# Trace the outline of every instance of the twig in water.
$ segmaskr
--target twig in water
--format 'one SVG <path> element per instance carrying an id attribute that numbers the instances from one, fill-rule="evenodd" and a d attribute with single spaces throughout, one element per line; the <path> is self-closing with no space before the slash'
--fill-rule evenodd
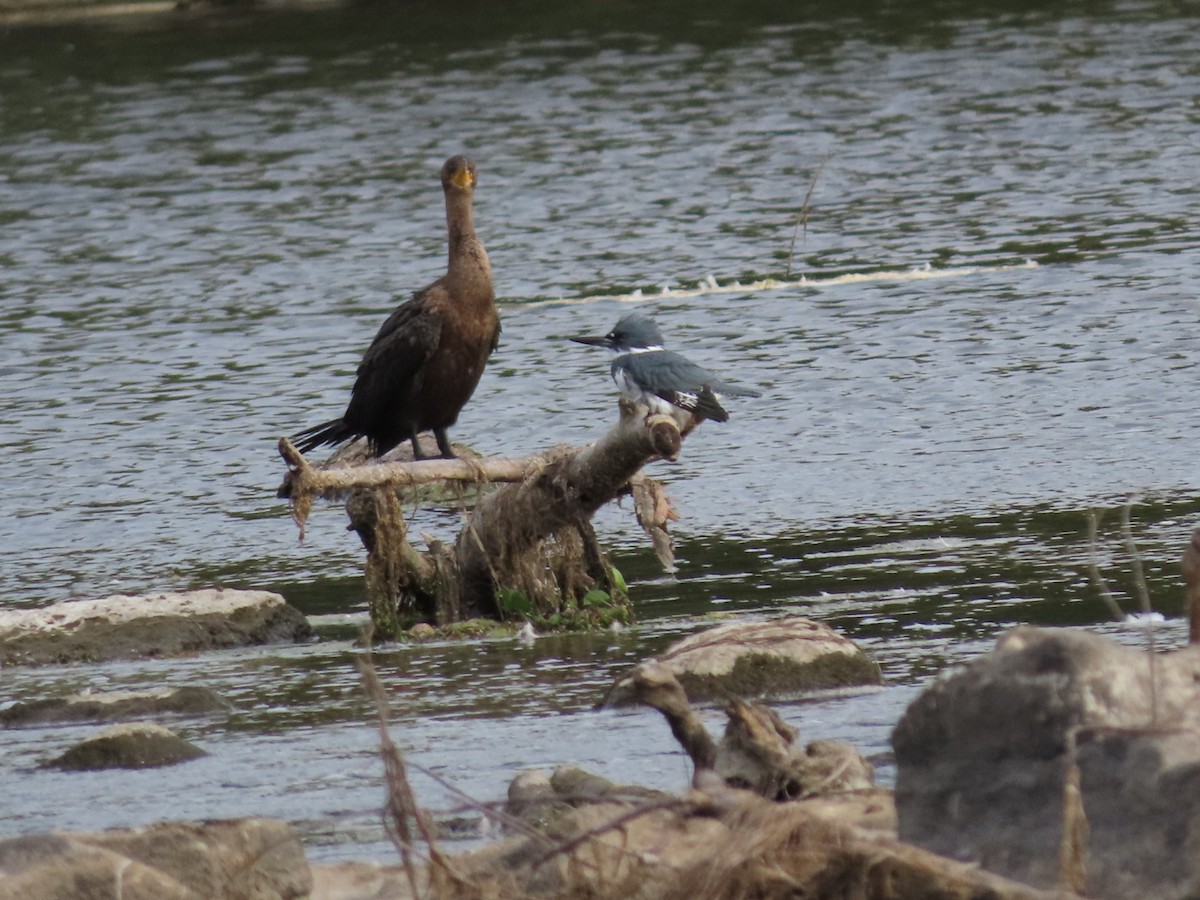
<path id="1" fill-rule="evenodd" d="M 1095 510 L 1089 510 L 1088 517 L 1089 545 L 1089 572 L 1103 599 L 1118 623 L 1126 623 L 1136 618 L 1137 624 L 1145 628 L 1147 639 L 1151 715 L 1150 724 L 1157 724 L 1157 703 L 1156 648 L 1153 611 L 1143 567 L 1133 539 L 1130 521 L 1132 505 L 1137 501 L 1136 496 L 1131 496 L 1121 510 L 1122 530 L 1126 547 L 1131 556 L 1134 575 L 1143 612 L 1140 617 L 1129 617 L 1123 613 L 1100 573 L 1096 559 L 1097 537 L 1099 516 Z"/>
<path id="2" fill-rule="evenodd" d="M 1130 555 L 1135 583 L 1141 603 L 1142 612 L 1148 615 L 1153 612 L 1148 588 L 1141 559 L 1133 539 L 1130 520 L 1132 507 L 1140 498 L 1136 495 L 1131 495 L 1122 509 L 1122 532 L 1124 537 L 1126 548 Z"/>
<path id="3" fill-rule="evenodd" d="M 789 248 L 785 276 L 785 280 L 790 277 L 797 238 L 803 228 L 805 238 L 808 213 L 811 199 L 818 179 L 825 164 L 832 152 L 831 146 L 822 157 L 812 178 L 797 217 Z"/>
<path id="4" fill-rule="evenodd" d="M 1100 516 L 1095 509 L 1090 509 L 1087 515 L 1089 547 L 1089 573 L 1102 599 L 1107 606 L 1115 621 L 1119 623 L 1125 621 L 1125 615 L 1101 575 L 1097 561 L 1098 531 Z"/>

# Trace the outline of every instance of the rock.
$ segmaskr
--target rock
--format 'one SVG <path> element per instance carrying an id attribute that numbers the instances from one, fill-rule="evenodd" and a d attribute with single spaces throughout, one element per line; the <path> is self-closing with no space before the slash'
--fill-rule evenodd
<path id="1" fill-rule="evenodd" d="M 1004 636 L 991 654 L 934 683 L 908 709 L 892 734 L 898 769 L 896 799 L 900 838 L 1030 884 L 1048 886 L 1058 883 L 1065 820 L 1077 849 L 1069 857 L 1068 871 L 1077 888 L 1097 897 L 1166 898 L 1200 896 L 1200 717 L 1196 685 L 1200 680 L 1200 646 L 1154 655 L 1154 692 L 1150 688 L 1150 655 L 1080 630 L 1020 628 Z M 1073 735 L 1086 832 L 1077 802 L 1065 806 Z"/>
<path id="2" fill-rule="evenodd" d="M 108 728 L 95 737 L 89 738 L 71 747 L 58 757 L 46 763 L 46 767 L 74 771 L 86 771 L 119 768 L 141 769 L 171 765 L 208 755 L 204 751 L 164 727 L 150 723 L 126 723 Z"/>
<path id="3" fill-rule="evenodd" d="M 144 828 L 95 833 L 70 833 L 30 836 L 0 841 L 0 900 L 58 900 L 112 900 L 115 896 L 127 900 L 295 900 L 309 896 L 313 881 L 298 837 L 288 824 L 263 818 L 193 823 L 164 823 Z"/>
<path id="4" fill-rule="evenodd" d="M 556 794 L 566 802 L 576 804 L 595 802 L 615 794 L 620 794 L 627 789 L 603 777 L 574 766 L 562 766 L 555 770 L 550 779 L 550 784 Z"/>
<path id="5" fill-rule="evenodd" d="M 544 831 L 572 808 L 557 793 L 551 783 L 550 777 L 543 770 L 530 770 L 518 774 L 509 784 L 505 809 L 507 814 L 540 831 Z"/>
<path id="6" fill-rule="evenodd" d="M 18 726 L 34 726 L 62 722 L 97 722 L 165 715 L 194 716 L 227 711 L 233 707 L 212 689 L 199 686 L 185 686 L 141 691 L 88 692 L 61 697 L 19 702 L 0 711 L 0 725 L 11 727 Z"/>
<path id="7" fill-rule="evenodd" d="M 668 667 L 682 684 L 690 701 L 752 697 L 786 699 L 819 689 L 879 684 L 882 680 L 880 667 L 850 640 L 822 624 L 803 617 L 785 617 L 764 621 L 735 623 L 719 626 L 676 642 L 654 660 Z M 632 671 L 617 680 L 603 701 L 603 706 L 620 706 L 635 702 Z"/>
<path id="8" fill-rule="evenodd" d="M 0 667 L 21 664 L 39 664 L 181 655 L 206 650 L 275 642 L 307 640 L 313 632 L 303 614 L 286 603 L 283 597 L 272 592 L 215 589 L 141 596 L 116 595 L 102 599 L 60 602 L 41 609 L 0 611 Z"/>
<path id="9" fill-rule="evenodd" d="M 413 900 L 414 896 L 408 874 L 403 866 L 369 861 L 348 861 L 339 863 L 312 866 L 313 886 L 309 900 Z M 418 884 L 424 897 L 428 880 L 425 869 L 420 868 Z"/>
<path id="10" fill-rule="evenodd" d="M 574 766 L 561 766 L 549 776 L 542 770 L 530 770 L 518 774 L 509 785 L 506 806 L 506 813 L 540 831 L 548 831 L 571 809 L 597 802 L 638 798 L 651 799 L 667 797 L 663 793 L 638 785 L 621 785 Z"/>
<path id="11" fill-rule="evenodd" d="M 635 802 L 602 801 L 573 810 L 556 824 L 551 836 L 557 843 L 548 846 L 544 837 L 517 839 L 451 860 L 455 872 L 470 888 L 456 895 L 496 898 L 589 897 L 598 900 L 684 900 L 751 897 L 773 900 L 798 897 L 831 898 L 943 898 L 947 900 L 1042 900 L 1054 896 L 967 865 L 947 860 L 879 833 L 848 826 L 818 813 L 805 803 L 777 803 L 727 787 L 717 779 L 718 797 L 696 789 L 684 797 Z M 348 900 L 357 895 L 329 893 L 328 897 Z"/>

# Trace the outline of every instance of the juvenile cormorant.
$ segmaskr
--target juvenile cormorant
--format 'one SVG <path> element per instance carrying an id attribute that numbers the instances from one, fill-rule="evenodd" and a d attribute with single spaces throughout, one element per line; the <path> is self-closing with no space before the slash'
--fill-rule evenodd
<path id="1" fill-rule="evenodd" d="M 760 396 L 757 391 L 722 381 L 713 373 L 677 353 L 664 349 L 662 334 L 655 322 L 640 312 L 633 312 L 622 317 L 608 334 L 600 337 L 571 337 L 572 341 L 582 344 L 607 347 L 617 353 L 611 365 L 611 374 L 622 395 L 647 407 L 651 412 L 672 415 L 681 429 L 689 429 L 705 419 L 725 422 L 730 417 L 719 401 L 725 396 Z"/>
<path id="2" fill-rule="evenodd" d="M 474 392 L 490 353 L 497 347 L 500 331 L 489 259 L 473 225 L 472 204 L 476 180 L 476 166 L 468 157 L 459 155 L 447 160 L 441 170 L 449 237 L 449 260 L 447 273 L 395 309 L 383 324 L 360 362 L 348 406 L 342 417 L 300 432 L 292 439 L 303 454 L 319 446 L 337 444 L 359 436 L 368 438 L 373 456 L 381 456 L 405 440 L 411 440 L 414 458 L 423 459 L 417 433 L 432 429 L 442 457 L 454 457 L 446 431 Z"/>

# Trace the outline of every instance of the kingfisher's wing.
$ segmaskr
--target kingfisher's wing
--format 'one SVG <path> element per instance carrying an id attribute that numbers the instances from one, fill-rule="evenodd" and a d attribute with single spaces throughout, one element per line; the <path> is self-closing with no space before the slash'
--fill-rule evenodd
<path id="1" fill-rule="evenodd" d="M 671 351 L 657 351 L 654 355 L 655 382 L 653 393 L 673 405 L 703 418 L 721 422 L 728 421 L 729 415 L 719 402 L 719 386 L 723 384 L 712 372 Z"/>

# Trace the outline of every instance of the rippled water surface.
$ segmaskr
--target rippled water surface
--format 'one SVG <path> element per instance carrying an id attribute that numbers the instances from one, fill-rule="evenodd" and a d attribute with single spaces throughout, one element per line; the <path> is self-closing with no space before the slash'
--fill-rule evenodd
<path id="1" fill-rule="evenodd" d="M 450 30 L 438 4 L 274 15 L 174 17 L 7 30 L 0 37 L 0 605 L 32 606 L 68 597 L 222 584 L 278 589 L 313 615 L 360 610 L 362 550 L 334 504 L 316 510 L 303 545 L 274 491 L 282 472 L 275 439 L 341 412 L 361 352 L 392 305 L 440 273 L 445 253 L 438 166 L 464 149 L 480 164 L 477 223 L 493 260 L 505 327 L 501 346 L 452 436 L 503 455 L 594 438 L 616 417 L 606 358 L 564 338 L 603 330 L 633 306 L 654 312 L 673 347 L 764 394 L 731 403 L 732 422 L 699 429 L 676 465 L 655 464 L 680 509 L 678 578 L 659 573 L 627 509 L 605 510 L 597 526 L 632 584 L 642 627 L 622 635 L 395 648 L 376 659 L 394 696 L 397 737 L 413 758 L 481 798 L 497 799 L 516 768 L 576 761 L 605 775 L 678 788 L 687 772 L 662 723 L 649 713 L 593 713 L 590 707 L 614 672 L 696 626 L 699 614 L 804 611 L 843 629 L 879 657 L 890 679 L 884 691 L 783 707 L 806 735 L 846 738 L 882 755 L 893 722 L 927 677 L 1019 622 L 1098 624 L 1105 616 L 1086 575 L 1085 508 L 1110 509 L 1098 555 L 1122 602 L 1131 605 L 1130 565 L 1111 511 L 1137 492 L 1133 528 L 1159 608 L 1179 615 L 1175 563 L 1200 506 L 1196 480 L 1197 229 L 1200 179 L 1200 24 L 1185 5 L 1065 5 L 902 3 L 868 19 L 820 6 L 632 5 L 469 4 Z M 163 817 L 268 814 L 297 821 L 318 856 L 383 854 L 375 739 L 347 640 L 310 647 L 245 651 L 183 661 L 0 672 L 7 699 L 79 689 L 204 680 L 238 705 L 228 720 L 180 726 L 214 755 L 166 773 L 51 776 L 33 768 L 89 729 L 50 728 L 4 734 L 2 831 L 129 824 Z M 413 530 L 449 534 L 458 514 L 419 510 Z M 442 809 L 453 802 L 427 778 L 417 788 Z M 816 176 L 805 228 L 796 218 Z"/>

